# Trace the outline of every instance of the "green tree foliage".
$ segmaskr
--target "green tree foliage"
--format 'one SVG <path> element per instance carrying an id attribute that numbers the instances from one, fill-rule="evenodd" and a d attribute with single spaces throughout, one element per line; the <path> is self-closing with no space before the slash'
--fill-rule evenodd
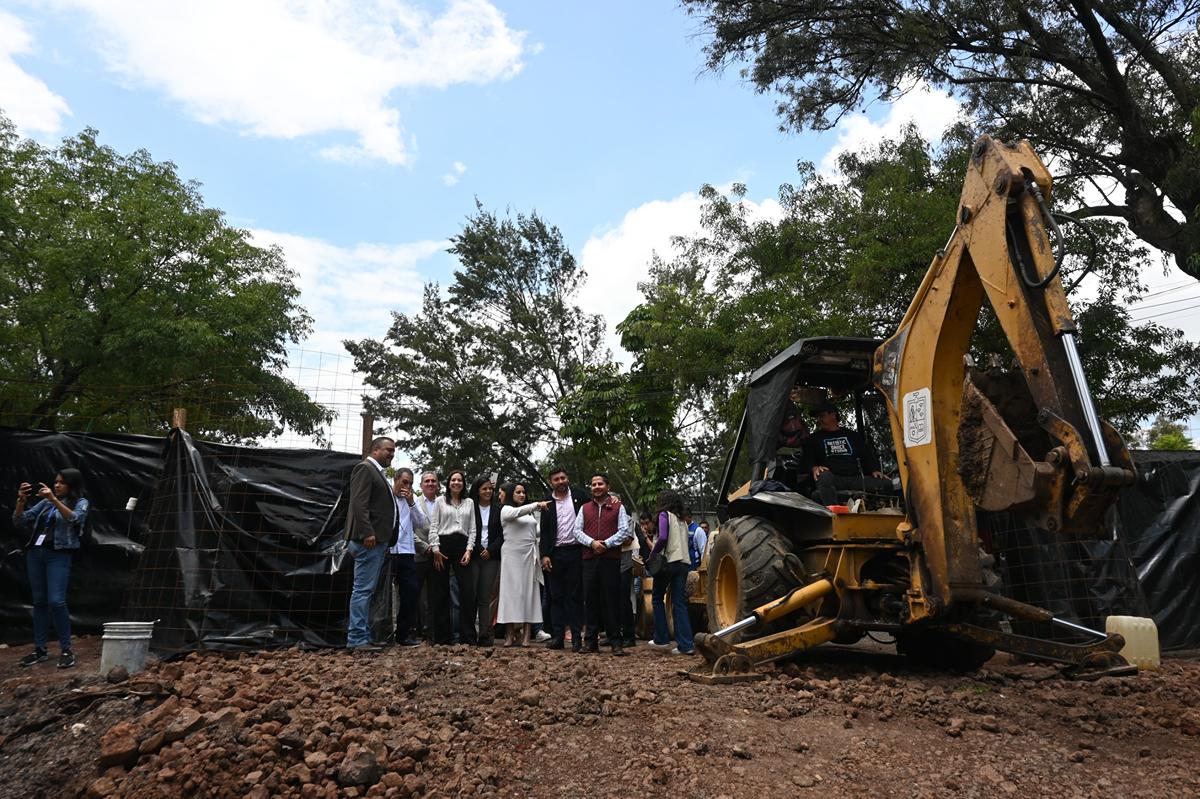
<path id="1" fill-rule="evenodd" d="M 709 430 L 715 451 L 727 443 L 744 405 L 743 387 L 750 372 L 800 337 L 825 335 L 888 336 L 896 329 L 932 258 L 951 232 L 973 133 L 953 130 L 940 150 L 934 151 L 911 128 L 900 139 L 884 143 L 874 150 L 841 157 L 839 178 L 826 178 L 803 164 L 798 185 L 784 185 L 778 194 L 784 215 L 778 219 L 750 219 L 739 186 L 728 197 L 706 186 L 703 234 L 678 242 L 674 259 L 652 265 L 649 280 L 641 286 L 646 300 L 624 324 L 638 327 L 637 352 L 653 373 L 675 375 L 680 396 L 710 398 Z M 1153 324 L 1133 324 L 1124 306 L 1145 292 L 1129 265 L 1144 261 L 1147 253 L 1118 222 L 1090 220 L 1085 231 L 1067 224 L 1068 252 L 1062 275 L 1069 286 L 1089 268 L 1099 277 L 1100 294 L 1087 300 L 1073 295 L 1087 373 L 1102 414 L 1127 433 L 1154 412 L 1180 416 L 1196 412 L 1200 390 L 1200 345 L 1185 341 L 1179 332 Z M 973 343 L 977 362 L 1008 361 L 1012 354 L 994 318 L 984 310 Z"/>
<path id="2" fill-rule="evenodd" d="M 679 404 L 675 384 L 670 375 L 655 374 L 647 369 L 645 355 L 637 338 L 641 320 L 635 311 L 619 327 L 624 348 L 640 353 L 632 369 L 623 373 L 615 363 L 604 364 L 581 375 L 577 389 L 560 402 L 563 436 L 595 467 L 607 469 L 621 491 L 640 508 L 652 508 L 659 492 L 671 486 L 686 464 L 683 447 L 675 425 Z"/>
<path id="3" fill-rule="evenodd" d="M 444 295 L 436 284 L 426 285 L 422 309 L 414 315 L 394 313 L 391 327 L 383 340 L 348 341 L 344 343 L 373 393 L 363 398 L 368 410 L 391 423 L 400 447 L 439 469 L 460 467 L 475 475 L 496 470 L 507 476 L 539 474 L 535 454 L 560 448 L 558 404 L 576 388 L 578 379 L 609 360 L 602 343 L 603 318 L 583 312 L 574 301 L 586 275 L 564 243 L 560 231 L 535 214 L 501 217 L 478 206 L 449 250 L 461 263 Z"/>
<path id="4" fill-rule="evenodd" d="M 1148 448 L 1152 450 L 1194 450 L 1194 443 L 1186 436 L 1184 426 L 1180 423 L 1160 416 L 1147 432 Z"/>
<path id="5" fill-rule="evenodd" d="M 1051 157 L 1058 178 L 1077 202 L 1076 217 L 1106 216 L 1124 220 L 1141 240 L 1173 255 L 1180 270 L 1200 278 L 1200 152 L 1193 124 L 1200 97 L 1200 42 L 1195 35 L 1200 4 L 1193 0 L 1074 0 L 1068 3 L 1044 2 L 993 3 L 982 0 L 939 0 L 927 3 L 899 3 L 888 0 L 800 0 L 784 3 L 762 0 L 682 0 L 689 13 L 699 16 L 712 38 L 704 50 L 710 69 L 745 63 L 742 74 L 760 91 L 781 94 L 778 110 L 786 128 L 829 130 L 845 114 L 877 100 L 891 101 L 922 84 L 950 90 L 963 102 L 976 128 L 1007 139 L 1028 138 L 1041 153 Z M 1083 202 L 1084 186 L 1093 187 L 1100 201 Z"/>
<path id="6" fill-rule="evenodd" d="M 197 183 L 180 180 L 172 163 L 155 161 L 142 149 L 126 156 L 98 143 L 96 131 L 88 129 L 53 149 L 19 138 L 8 121 L 0 117 L 0 402 L 0 423 L 22 426 L 144 433 L 164 433 L 174 406 L 188 407 L 191 431 L 224 440 L 247 440 L 281 431 L 284 424 L 304 434 L 317 434 L 333 416 L 282 375 L 288 342 L 297 342 L 310 331 L 310 319 L 298 303 L 299 291 L 279 249 L 253 247 L 246 232 L 228 226 L 219 210 L 205 207 Z"/>

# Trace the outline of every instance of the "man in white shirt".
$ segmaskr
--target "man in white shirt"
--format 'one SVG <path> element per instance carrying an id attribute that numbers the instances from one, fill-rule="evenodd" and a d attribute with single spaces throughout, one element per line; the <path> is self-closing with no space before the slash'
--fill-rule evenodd
<path id="1" fill-rule="evenodd" d="M 603 624 L 614 656 L 625 656 L 620 625 L 620 569 L 623 543 L 633 536 L 628 516 L 621 502 L 610 493 L 608 475 L 597 471 L 590 479 L 592 498 L 579 509 L 574 526 L 574 538 L 583 547 L 581 568 L 584 587 L 587 628 L 585 651 L 593 653 L 598 652 L 599 627 Z"/>
<path id="2" fill-rule="evenodd" d="M 436 540 L 430 536 L 429 524 L 416 535 L 415 543 L 417 568 L 423 599 L 421 605 L 426 632 L 430 643 L 449 644 L 452 638 L 449 591 L 449 573 L 445 567 L 445 559 Z M 421 475 L 421 496 L 416 502 L 420 504 L 426 520 L 432 518 L 440 490 L 440 477 L 435 472 L 427 471 Z"/>
<path id="3" fill-rule="evenodd" d="M 549 619 L 552 636 L 547 646 L 551 649 L 563 649 L 567 631 L 571 634 L 573 651 L 582 652 L 583 599 L 582 560 L 584 548 L 575 538 L 574 530 L 577 511 L 587 500 L 586 494 L 570 484 L 570 478 L 564 467 L 554 467 L 548 475 L 552 493 L 546 498 L 551 504 L 541 512 L 540 527 L 540 551 L 543 569 L 546 573 L 550 596 Z"/>
<path id="4" fill-rule="evenodd" d="M 414 478 L 413 470 L 402 468 L 395 472 L 393 489 L 399 522 L 399 531 L 396 544 L 389 551 L 392 564 L 392 576 L 397 589 L 397 598 L 395 642 L 403 647 L 419 646 L 420 641 L 415 634 L 420 598 L 420 587 L 415 560 L 417 531 L 428 528 L 428 522 L 422 507 L 424 503 L 415 499 L 412 486 Z"/>

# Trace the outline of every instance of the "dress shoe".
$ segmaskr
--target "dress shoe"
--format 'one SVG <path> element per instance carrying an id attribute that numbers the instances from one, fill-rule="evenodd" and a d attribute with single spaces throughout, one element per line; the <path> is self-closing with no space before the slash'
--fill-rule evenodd
<path id="1" fill-rule="evenodd" d="M 408 647 L 408 648 L 421 646 L 422 642 L 420 639 L 411 637 L 401 641 L 399 645 L 403 647 Z"/>
<path id="2" fill-rule="evenodd" d="M 351 647 L 348 647 L 350 651 L 361 654 L 364 653 L 377 653 L 383 651 L 383 647 L 373 643 L 368 643 Z"/>
<path id="3" fill-rule="evenodd" d="M 630 648 L 636 646 L 636 638 L 626 638 L 623 642 L 623 646 L 626 648 Z"/>
<path id="4" fill-rule="evenodd" d="M 563 650 L 565 646 L 564 640 L 557 638 L 553 638 L 547 643 L 546 647 L 547 649 L 556 650 Z"/>
<path id="5" fill-rule="evenodd" d="M 627 656 L 631 653 L 626 652 L 623 647 L 619 644 L 612 646 L 612 656 Z"/>
<path id="6" fill-rule="evenodd" d="M 598 643 L 589 643 L 584 648 L 585 653 L 594 654 L 599 652 L 599 647 Z"/>

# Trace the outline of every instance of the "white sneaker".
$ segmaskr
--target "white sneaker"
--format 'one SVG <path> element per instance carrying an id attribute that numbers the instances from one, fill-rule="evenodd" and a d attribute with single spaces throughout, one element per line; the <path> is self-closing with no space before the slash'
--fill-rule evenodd
<path id="1" fill-rule="evenodd" d="M 684 652 L 677 648 L 671 648 L 671 655 L 691 655 L 695 654 L 694 650 L 692 651 Z"/>
<path id="2" fill-rule="evenodd" d="M 536 633 L 535 640 L 538 642 L 545 642 L 551 640 L 552 635 L 543 630 Z"/>
<path id="3" fill-rule="evenodd" d="M 672 644 L 668 643 L 659 644 L 653 641 L 647 642 L 647 646 L 654 650 L 661 651 L 666 651 L 672 649 Z"/>

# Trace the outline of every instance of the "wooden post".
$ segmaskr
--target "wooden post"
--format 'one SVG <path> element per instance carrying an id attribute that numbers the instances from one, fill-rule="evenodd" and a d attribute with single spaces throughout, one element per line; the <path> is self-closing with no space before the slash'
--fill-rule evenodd
<path id="1" fill-rule="evenodd" d="M 373 431 L 374 423 L 374 419 L 373 414 L 363 410 L 361 413 L 362 419 L 362 449 L 364 458 L 370 454 L 370 443 L 374 437 Z"/>
<path id="2" fill-rule="evenodd" d="M 173 409 L 172 424 L 172 428 L 186 429 L 187 417 L 187 412 L 186 408 L 178 407 Z"/>

